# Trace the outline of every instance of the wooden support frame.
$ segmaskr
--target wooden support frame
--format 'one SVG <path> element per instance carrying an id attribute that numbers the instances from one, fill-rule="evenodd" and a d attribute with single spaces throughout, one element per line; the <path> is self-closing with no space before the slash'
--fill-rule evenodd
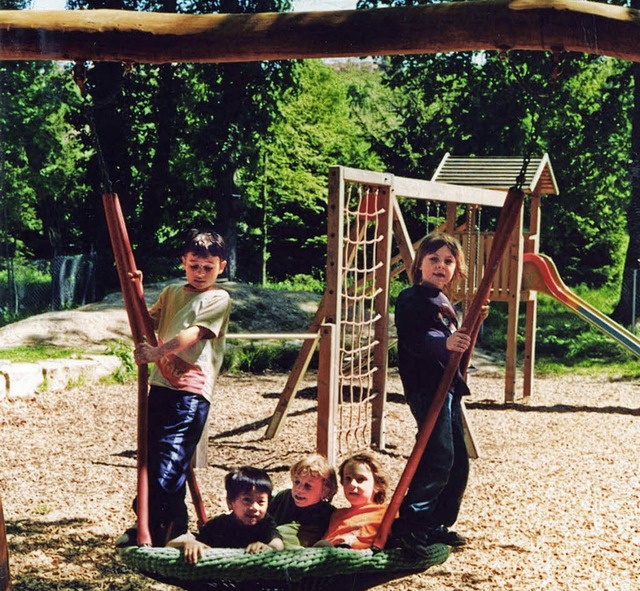
<path id="1" fill-rule="evenodd" d="M 356 252 L 345 252 L 342 248 L 344 233 L 342 214 L 345 204 L 345 181 L 359 183 L 365 186 L 376 186 L 383 211 L 379 222 L 384 239 L 377 252 L 379 258 L 375 273 L 375 285 L 382 288 L 376 297 L 375 308 L 384 321 L 376 324 L 375 340 L 378 344 L 375 349 L 373 364 L 377 369 L 373 381 L 372 389 L 377 395 L 372 402 L 371 431 L 371 445 L 383 450 L 385 443 L 385 411 L 389 340 L 388 310 L 390 278 L 411 267 L 415 252 L 396 197 L 398 186 L 407 197 L 427 199 L 431 191 L 440 198 L 450 198 L 449 206 L 450 217 L 455 218 L 455 204 L 466 202 L 461 198 L 465 191 L 467 198 L 500 205 L 504 202 L 505 195 L 495 191 L 444 184 L 343 167 L 332 167 L 329 174 L 329 191 L 332 197 L 329 201 L 328 231 L 327 284 L 322 300 L 307 333 L 310 337 L 304 341 L 266 431 L 265 438 L 270 439 L 277 436 L 297 391 L 299 384 L 307 369 L 316 346 L 320 340 L 320 356 L 318 378 L 318 410 L 317 443 L 319 452 L 332 455 L 337 454 L 336 431 L 332 422 L 338 414 L 338 337 L 342 314 L 339 297 L 342 292 L 343 268 L 350 263 Z M 472 458 L 479 455 L 471 427 L 467 424 L 466 433 L 467 444 Z M 357 224 L 350 228 L 351 236 L 349 242 L 358 238 L 353 233 L 360 231 Z M 400 253 L 392 259 L 391 252 L 393 241 Z"/>
<path id="2" fill-rule="evenodd" d="M 322 353 L 319 360 L 318 379 L 318 410 L 316 448 L 318 452 L 324 454 L 331 464 L 335 464 L 337 460 L 337 450 L 335 428 L 335 424 L 337 413 L 337 403 L 340 393 L 337 388 L 339 379 L 337 375 L 339 332 L 335 324 L 325 322 L 320 330 L 321 338 L 320 347 Z"/>
<path id="3" fill-rule="evenodd" d="M 320 303 L 319 307 L 309 328 L 309 333 L 315 332 L 318 336 L 313 340 L 305 340 L 295 361 L 277 405 L 264 435 L 265 439 L 271 439 L 276 437 L 279 433 L 283 422 L 286 417 L 291 403 L 297 392 L 299 385 L 307 370 L 317 345 L 320 340 L 320 330 L 326 316 L 325 311 L 324 296 Z"/>
<path id="4" fill-rule="evenodd" d="M 389 322 L 388 314 L 390 299 L 390 271 L 394 213 L 393 203 L 395 202 L 393 183 L 379 188 L 379 198 L 382 205 L 383 211 L 380 217 L 380 234 L 382 238 L 376 250 L 378 256 L 375 274 L 375 284 L 379 291 L 375 297 L 374 304 L 375 311 L 380 317 L 380 321 L 375 323 L 375 339 L 378 343 L 374 350 L 373 357 L 373 364 L 376 369 L 373 379 L 372 390 L 376 395 L 372 402 L 372 411 L 371 444 L 381 450 L 385 449 L 385 435 L 386 427 L 385 423 L 386 387 L 388 367 L 388 344 Z"/>
<path id="5" fill-rule="evenodd" d="M 326 12 L 192 15 L 109 10 L 41 11 L 0 11 L 0 60 L 83 60 L 158 63 L 183 62 L 237 62 L 287 59 L 412 54 L 480 50 L 506 51 L 510 49 L 584 52 L 640 62 L 640 11 L 626 7 L 579 0 L 471 0 L 428 5 L 352 11 L 330 11 Z"/>
<path id="6" fill-rule="evenodd" d="M 508 306 L 509 312 L 507 326 L 505 370 L 505 403 L 514 402 L 516 398 L 517 376 L 517 340 L 519 312 L 521 297 L 520 288 L 522 276 L 523 257 L 523 238 L 522 234 L 523 222 L 523 210 L 521 209 L 517 220 L 510 237 L 510 247 L 507 251 L 509 257 L 506 262 L 508 270 Z"/>

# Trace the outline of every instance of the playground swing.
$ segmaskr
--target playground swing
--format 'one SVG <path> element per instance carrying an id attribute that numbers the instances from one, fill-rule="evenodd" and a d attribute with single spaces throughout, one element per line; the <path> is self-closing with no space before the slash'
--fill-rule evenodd
<path id="1" fill-rule="evenodd" d="M 119 548 L 118 552 L 125 563 L 152 578 L 192 591 L 210 589 L 292 590 L 344 588 L 364 590 L 391 580 L 423 571 L 446 560 L 449 555 L 449 548 L 442 544 L 433 545 L 427 555 L 419 556 L 395 548 L 387 551 L 371 550 L 353 550 L 341 548 L 312 548 L 255 554 L 247 554 L 241 549 L 209 549 L 196 566 L 183 563 L 178 549 L 152 547 L 148 519 L 148 500 L 147 445 L 148 367 L 143 365 L 138 367 L 138 462 L 137 466 L 138 530 L 137 545 Z M 143 295 L 143 288 L 133 254 L 118 196 L 113 190 L 92 116 L 87 108 L 87 117 L 96 148 L 103 185 L 103 205 L 125 307 L 134 341 L 156 343 L 156 338 Z M 193 469 L 188 473 L 188 483 L 199 526 L 207 522 L 206 514 Z M 81 65 L 75 64 L 74 77 L 84 96 L 86 79 Z"/>
<path id="2" fill-rule="evenodd" d="M 139 369 L 138 488 L 139 507 L 138 516 L 138 545 L 119 549 L 120 556 L 125 563 L 152 577 L 190 590 L 223 588 L 242 589 L 314 589 L 319 591 L 347 583 L 349 589 L 367 589 L 386 581 L 423 571 L 446 560 L 449 554 L 448 546 L 440 544 L 432 545 L 429 555 L 419 557 L 399 549 L 386 551 L 316 548 L 247 554 L 243 550 L 229 549 L 210 549 L 196 565 L 188 565 L 183 562 L 178 549 L 150 547 L 147 518 L 143 509 L 148 503 L 146 472 L 146 420 L 147 374 L 145 366 Z M 104 193 L 103 200 L 124 300 L 134 340 L 156 339 L 149 325 L 140 282 L 133 283 L 130 278 L 138 275 L 116 193 Z M 207 520 L 194 476 L 190 473 L 189 483 L 200 525 Z"/>
<path id="3" fill-rule="evenodd" d="M 440 384 L 371 549 L 358 551 L 338 548 L 314 548 L 247 554 L 241 549 L 209 549 L 196 566 L 182 562 L 180 550 L 150 547 L 146 453 L 146 414 L 148 390 L 148 372 L 145 366 L 139 367 L 138 390 L 138 545 L 120 548 L 119 553 L 124 562 L 151 577 L 191 590 L 223 588 L 248 589 L 326 589 L 347 584 L 350 589 L 368 589 L 383 582 L 425 570 L 446 560 L 450 549 L 444 544 L 433 544 L 426 555 L 419 556 L 401 549 L 385 549 L 391 526 L 422 455 L 458 366 L 467 367 L 469 357 L 453 353 L 446 367 Z M 103 202 L 123 296 L 134 340 L 154 342 L 155 336 L 144 301 L 142 284 L 134 260 L 117 194 L 112 192 L 97 136 L 94 131 L 100 165 L 105 182 Z M 509 190 L 499 218 L 495 237 L 483 278 L 474 298 L 470 303 L 463 326 L 475 341 L 481 322 L 483 303 L 488 300 L 492 283 L 519 217 L 524 195 L 520 184 Z M 376 192 L 367 190 L 357 214 L 356 233 L 366 235 L 366 223 L 379 209 Z M 189 482 L 200 525 L 207 520 L 195 478 L 191 472 Z M 376 272 L 375 266 L 366 268 L 363 276 L 355 280 L 355 288 Z M 357 258 L 355 250 L 346 257 Z M 472 227 L 471 218 L 466 228 L 470 232 Z M 356 264 L 356 278 L 361 271 Z M 523 170 L 529 162 L 525 159 Z"/>
<path id="4" fill-rule="evenodd" d="M 373 549 L 360 551 L 336 548 L 312 548 L 247 555 L 243 550 L 209 549 L 197 565 L 188 565 L 182 562 L 178 549 L 129 546 L 119 550 L 122 560 L 129 565 L 154 578 L 191 590 L 214 588 L 259 589 L 326 589 L 337 586 L 363 590 L 390 580 L 423 571 L 446 560 L 449 554 L 449 547 L 439 544 L 431 546 L 429 555 L 419 557 L 400 549 L 384 549 L 391 526 L 433 428 L 443 402 L 437 397 L 425 423 L 377 536 Z M 476 297 L 471 303 L 465 323 L 471 335 L 476 335 L 479 329 L 482 304 L 488 297 L 492 281 L 519 215 L 523 193 L 518 189 L 510 191 L 502 211 L 488 265 Z M 446 394 L 458 364 L 466 361 L 459 355 L 452 358 L 439 389 Z M 117 253 L 123 247 L 115 242 L 113 250 Z M 370 215 L 368 206 L 362 217 Z M 135 307 L 132 316 L 137 314 Z"/>
<path id="5" fill-rule="evenodd" d="M 441 544 L 431 545 L 429 555 L 420 557 L 399 549 L 384 550 L 393 521 L 427 443 L 458 365 L 466 362 L 461 354 L 453 354 L 448 364 L 432 405 L 421 429 L 415 446 L 392 498 L 371 550 L 355 550 L 336 548 L 309 548 L 301 550 L 288 550 L 250 555 L 241 550 L 213 549 L 205 551 L 204 556 L 195 566 L 182 563 L 179 550 L 170 548 L 128 547 L 120 549 L 120 555 L 125 563 L 154 578 L 192 591 L 215 588 L 290 590 L 345 588 L 363 590 L 390 580 L 423 571 L 448 559 L 449 548 Z M 486 270 L 476 296 L 472 302 L 463 326 L 475 337 L 481 324 L 482 306 L 488 297 L 493 279 L 518 218 L 524 195 L 520 189 L 514 187 L 509 193 L 499 220 L 495 239 Z"/>

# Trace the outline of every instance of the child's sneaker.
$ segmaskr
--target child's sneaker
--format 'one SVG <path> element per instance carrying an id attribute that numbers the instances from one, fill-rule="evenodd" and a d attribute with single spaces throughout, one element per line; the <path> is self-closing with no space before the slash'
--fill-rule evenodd
<path id="1" fill-rule="evenodd" d="M 116 540 L 115 544 L 117 548 L 122 548 L 137 545 L 137 536 L 138 532 L 137 528 L 133 527 L 128 529 Z"/>
<path id="2" fill-rule="evenodd" d="M 430 538 L 435 542 L 439 542 L 454 547 L 459 547 L 464 545 L 468 542 L 463 536 L 452 530 L 450 530 L 444 526 L 440 526 L 430 534 Z"/>
<path id="3" fill-rule="evenodd" d="M 397 541 L 401 547 L 423 558 L 427 558 L 432 554 L 428 547 L 438 542 L 430 540 L 430 536 L 424 532 L 411 532 L 398 537 Z"/>

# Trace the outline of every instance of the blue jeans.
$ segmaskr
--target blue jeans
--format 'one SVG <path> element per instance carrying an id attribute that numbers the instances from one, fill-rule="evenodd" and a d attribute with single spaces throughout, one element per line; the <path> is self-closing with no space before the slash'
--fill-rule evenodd
<path id="1" fill-rule="evenodd" d="M 468 479 L 469 469 L 469 458 L 464 439 L 464 432 L 460 397 L 448 393 L 426 447 L 399 511 L 399 517 L 394 526 L 394 531 L 400 535 L 409 532 L 428 532 L 441 526 L 449 527 L 456 521 Z M 407 400 L 419 427 L 426 416 L 431 400 L 419 395 L 408 395 Z"/>
<path id="2" fill-rule="evenodd" d="M 148 415 L 148 462 L 149 484 L 149 523 L 154 546 L 164 546 L 168 536 L 172 538 L 188 532 L 188 513 L 185 501 L 187 472 L 193 455 L 206 423 L 210 404 L 202 396 L 152 385 L 149 392 Z"/>

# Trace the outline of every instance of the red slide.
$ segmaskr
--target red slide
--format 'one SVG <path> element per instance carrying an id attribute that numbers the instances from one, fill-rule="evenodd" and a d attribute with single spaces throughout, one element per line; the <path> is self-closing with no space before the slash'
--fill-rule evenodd
<path id="1" fill-rule="evenodd" d="M 522 288 L 539 291 L 555 298 L 581 317 L 587 322 L 639 357 L 640 357 L 640 341 L 638 337 L 586 302 L 571 292 L 559 276 L 557 269 L 551 258 L 542 254 L 526 253 L 523 258 L 524 262 Z"/>

